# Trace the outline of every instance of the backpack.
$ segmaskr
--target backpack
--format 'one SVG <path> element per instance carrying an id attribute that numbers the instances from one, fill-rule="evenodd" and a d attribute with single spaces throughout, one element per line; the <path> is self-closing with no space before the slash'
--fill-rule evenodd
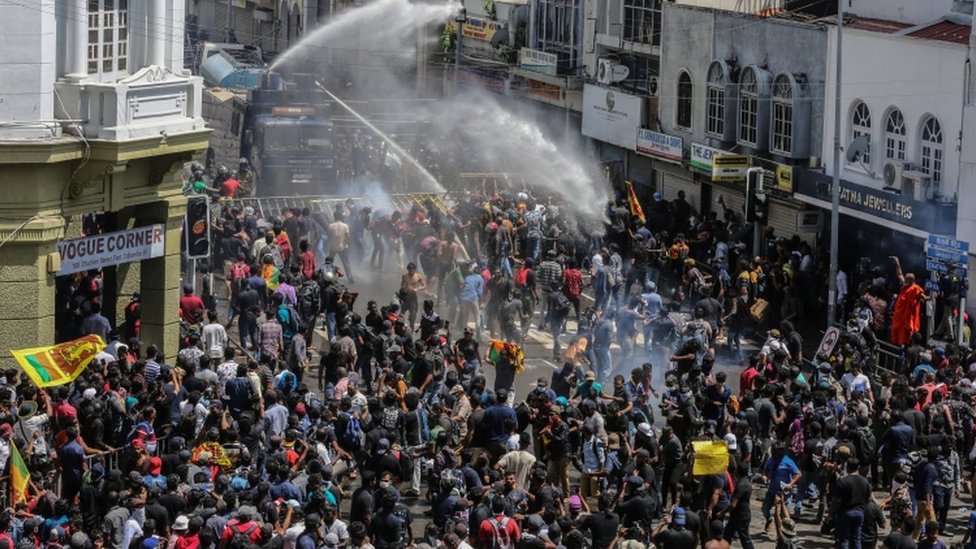
<path id="1" fill-rule="evenodd" d="M 196 411 L 196 406 L 192 406 L 188 412 L 181 415 L 178 428 L 179 431 L 186 439 L 191 440 L 195 439 L 196 435 L 197 416 Z"/>
<path id="2" fill-rule="evenodd" d="M 443 352 L 438 345 L 433 347 L 428 348 L 425 359 L 431 362 L 432 368 L 432 374 L 434 379 L 442 378 L 445 373 L 445 358 Z"/>
<path id="3" fill-rule="evenodd" d="M 252 543 L 251 540 L 251 536 L 258 528 L 258 524 L 255 523 L 250 525 L 246 530 L 242 531 L 237 528 L 241 524 L 238 524 L 232 527 L 232 535 L 229 546 L 233 549 L 237 549 L 250 547 Z"/>
<path id="4" fill-rule="evenodd" d="M 353 415 L 346 413 L 347 419 L 346 425 L 341 438 L 342 445 L 346 450 L 359 451 L 362 447 L 362 431 L 360 421 Z"/>
<path id="5" fill-rule="evenodd" d="M 551 294 L 553 301 L 554 311 L 558 318 L 563 318 L 567 317 L 572 309 L 572 303 L 566 295 L 562 292 L 552 292 Z"/>
<path id="6" fill-rule="evenodd" d="M 866 426 L 857 428 L 855 441 L 858 452 L 858 458 L 861 463 L 868 463 L 872 461 L 876 453 L 876 442 L 875 437 L 869 426 Z"/>
<path id="7" fill-rule="evenodd" d="M 494 517 L 488 519 L 493 531 L 493 535 L 491 543 L 491 549 L 510 549 L 514 547 L 513 542 L 507 531 L 506 527 L 510 519 L 504 516 L 500 522 Z"/>
<path id="8" fill-rule="evenodd" d="M 286 304 L 282 306 L 284 306 L 288 313 L 288 328 L 293 334 L 300 332 L 300 318 L 299 314 L 291 304 Z"/>
<path id="9" fill-rule="evenodd" d="M 241 282 L 249 275 L 249 269 L 245 263 L 237 262 L 232 264 L 230 268 L 233 288 L 238 291 L 241 287 Z"/>
<path id="10" fill-rule="evenodd" d="M 757 279 L 755 291 L 755 294 L 757 297 L 766 295 L 767 289 L 767 276 L 764 271 L 757 272 Z"/>
<path id="11" fill-rule="evenodd" d="M 516 287 L 525 287 L 527 284 L 527 278 L 529 270 L 527 267 L 523 267 L 515 274 L 514 282 Z"/>
<path id="12" fill-rule="evenodd" d="M 319 313 L 321 301 L 320 298 L 320 289 L 317 283 L 313 281 L 307 281 L 300 286 L 297 293 L 297 301 L 300 314 L 305 318 L 311 319 L 316 317 Z"/>

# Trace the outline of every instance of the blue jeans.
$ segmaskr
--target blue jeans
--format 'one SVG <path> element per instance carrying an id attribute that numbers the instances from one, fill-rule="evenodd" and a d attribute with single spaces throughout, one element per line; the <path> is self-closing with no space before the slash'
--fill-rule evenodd
<path id="1" fill-rule="evenodd" d="M 541 254 L 541 235 L 536 231 L 529 233 L 526 238 L 526 248 L 524 257 L 531 258 L 536 262 L 538 262 Z"/>
<path id="2" fill-rule="evenodd" d="M 258 329 L 256 320 L 257 319 L 247 314 L 239 316 L 239 340 L 242 346 L 246 346 L 248 341 L 251 341 L 251 349 L 258 349 Z"/>
<path id="3" fill-rule="evenodd" d="M 797 486 L 794 511 L 794 515 L 797 516 L 801 513 L 803 501 L 807 494 L 810 487 L 813 486 L 816 491 L 816 473 L 807 472 L 803 472 L 800 480 Z"/>
<path id="4" fill-rule="evenodd" d="M 595 371 L 598 379 L 605 380 L 609 378 L 610 373 L 612 370 L 612 360 L 609 346 L 604 348 L 593 348 L 594 363 Z"/>
<path id="5" fill-rule="evenodd" d="M 861 530 L 864 520 L 864 516 L 863 511 L 859 508 L 854 508 L 839 513 L 835 520 L 835 531 L 834 535 L 837 549 L 861 549 Z"/>
<path id="6" fill-rule="evenodd" d="M 335 337 L 337 333 L 336 318 L 336 314 L 333 312 L 327 312 L 325 315 L 325 321 L 328 333 L 328 336 L 330 340 Z"/>

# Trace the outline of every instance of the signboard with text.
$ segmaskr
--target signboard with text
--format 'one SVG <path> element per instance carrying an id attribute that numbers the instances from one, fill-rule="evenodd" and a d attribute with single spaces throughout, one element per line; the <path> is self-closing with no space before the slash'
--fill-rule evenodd
<path id="1" fill-rule="evenodd" d="M 524 69 L 555 76 L 557 73 L 558 55 L 533 49 L 523 47 L 519 53 L 519 65 Z"/>
<path id="2" fill-rule="evenodd" d="M 642 128 L 637 132 L 636 152 L 677 164 L 681 164 L 683 160 L 683 139 L 679 137 L 665 134 Z"/>
<path id="3" fill-rule="evenodd" d="M 644 100 L 640 97 L 586 83 L 583 90 L 582 131 L 583 135 L 622 147 L 631 151 L 636 151 L 637 131 L 642 124 Z"/>
<path id="4" fill-rule="evenodd" d="M 727 155 L 731 153 L 698 143 L 691 143 L 690 150 L 690 167 L 700 170 L 710 175 L 712 174 L 713 162 L 713 157 L 717 155 Z"/>
<path id="5" fill-rule="evenodd" d="M 89 270 L 95 270 L 115 265 L 136 262 L 164 256 L 165 228 L 161 223 L 122 231 L 111 232 L 78 239 L 58 241 L 57 247 L 61 260 L 61 269 L 57 272 L 58 276 Z"/>
<path id="6" fill-rule="evenodd" d="M 749 155 L 727 155 L 714 155 L 712 159 L 712 181 L 737 182 L 745 180 L 749 167 Z"/>
<path id="7" fill-rule="evenodd" d="M 893 222 L 900 226 L 907 226 L 930 233 L 953 233 L 956 227 L 956 204 L 945 205 L 915 200 L 911 196 L 892 193 L 884 190 L 841 180 L 840 199 L 842 213 L 850 216 L 854 212 Z M 794 167 L 793 171 L 794 197 L 805 202 L 829 209 L 831 200 L 832 176 L 813 170 Z M 862 219 L 865 215 L 856 215 Z"/>
<path id="8" fill-rule="evenodd" d="M 483 41 L 490 42 L 497 31 L 503 28 L 503 24 L 498 22 L 483 18 L 475 17 L 468 17 L 462 26 L 462 33 L 463 37 Z"/>

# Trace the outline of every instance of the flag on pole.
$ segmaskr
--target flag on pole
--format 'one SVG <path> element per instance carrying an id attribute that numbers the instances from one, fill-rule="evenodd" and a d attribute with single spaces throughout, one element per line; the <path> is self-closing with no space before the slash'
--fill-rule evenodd
<path id="1" fill-rule="evenodd" d="M 515 368 L 516 375 L 524 370 L 524 354 L 521 347 L 517 344 L 504 342 L 496 339 L 491 339 L 489 345 L 488 359 L 493 364 L 504 358 L 512 362 Z"/>
<path id="2" fill-rule="evenodd" d="M 630 211 L 636 221 L 642 225 L 645 221 L 645 217 L 641 206 L 637 198 L 632 181 L 626 181 L 627 199 Z"/>
<path id="3" fill-rule="evenodd" d="M 46 387 L 57 386 L 69 383 L 77 378 L 84 370 L 94 357 L 107 346 L 99 335 L 89 335 L 65 343 L 44 347 L 19 350 L 11 350 L 11 354 L 25 372 L 38 387 Z"/>
<path id="4" fill-rule="evenodd" d="M 18 503 L 27 501 L 27 489 L 30 476 L 29 472 L 15 444 L 10 443 L 10 474 L 12 494 L 12 503 L 16 505 Z"/>

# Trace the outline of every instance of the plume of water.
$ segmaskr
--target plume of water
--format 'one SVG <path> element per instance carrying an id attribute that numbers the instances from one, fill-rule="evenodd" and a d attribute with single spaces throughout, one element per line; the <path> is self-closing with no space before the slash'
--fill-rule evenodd
<path id="1" fill-rule="evenodd" d="M 355 51 L 360 54 L 398 52 L 409 55 L 415 46 L 416 31 L 423 25 L 448 20 L 460 7 L 453 2 L 439 3 L 412 3 L 407 0 L 374 0 L 368 4 L 346 11 L 304 37 L 296 44 L 277 57 L 270 70 L 279 69 L 301 61 L 321 61 L 325 52 L 331 50 L 343 53 Z"/>
<path id="2" fill-rule="evenodd" d="M 605 206 L 610 194 L 608 184 L 593 162 L 570 140 L 558 141 L 546 134 L 539 123 L 531 116 L 517 113 L 499 103 L 494 96 L 486 92 L 470 91 L 446 98 L 435 105 L 436 112 L 428 114 L 438 136 L 463 144 L 463 150 L 458 152 L 465 156 L 469 164 L 488 167 L 492 171 L 516 174 L 532 187 L 545 190 L 555 196 L 562 198 L 573 212 L 592 221 L 605 218 Z"/>

